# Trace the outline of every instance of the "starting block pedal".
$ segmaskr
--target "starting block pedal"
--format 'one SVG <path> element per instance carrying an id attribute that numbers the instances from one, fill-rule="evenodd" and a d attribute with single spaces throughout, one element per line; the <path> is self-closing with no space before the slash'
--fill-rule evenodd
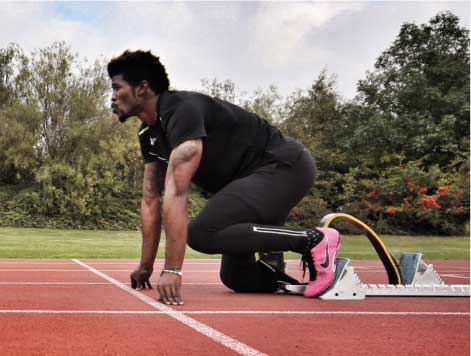
<path id="1" fill-rule="evenodd" d="M 434 269 L 432 264 L 426 264 L 422 259 L 422 253 L 403 253 L 400 257 L 399 266 L 403 280 L 403 285 L 429 285 L 445 285 L 445 284 L 439 275 Z"/>
<path id="2" fill-rule="evenodd" d="M 333 282 L 329 288 L 324 293 L 319 296 L 319 299 L 327 300 L 331 299 L 346 300 L 360 300 L 365 299 L 365 294 L 359 277 L 355 274 L 352 266 L 349 267 L 350 259 L 341 258 L 337 258 L 335 262 L 336 264 L 336 271 Z M 337 262 L 340 267 L 337 274 Z"/>
<path id="3" fill-rule="evenodd" d="M 361 300 L 369 296 L 398 297 L 470 297 L 470 285 L 446 285 L 435 270 L 431 264 L 426 264 L 422 259 L 422 254 L 418 253 L 407 253 L 401 255 L 399 266 L 404 284 L 395 285 L 391 284 L 363 284 L 358 276 L 354 271 L 354 267 L 349 265 L 351 259 L 340 258 L 336 258 L 335 265 L 336 266 L 334 279 L 330 287 L 322 294 L 317 298 L 325 300 Z M 303 294 L 307 284 L 296 284 L 290 285 L 284 284 L 280 284 L 280 289 L 288 293 L 299 294 Z"/>

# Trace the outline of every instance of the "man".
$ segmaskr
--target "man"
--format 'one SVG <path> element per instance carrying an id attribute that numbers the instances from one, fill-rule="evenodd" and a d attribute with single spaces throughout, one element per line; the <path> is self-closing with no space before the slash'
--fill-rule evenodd
<path id="1" fill-rule="evenodd" d="M 149 282 L 159 243 L 162 223 L 165 227 L 166 243 L 165 263 L 157 287 L 162 303 L 177 305 L 184 304 L 181 295 L 182 268 L 186 242 L 195 250 L 210 254 L 222 253 L 220 276 L 226 286 L 237 292 L 275 292 L 279 286 L 277 280 L 289 277 L 265 264 L 255 260 L 255 252 L 292 251 L 300 253 L 310 276 L 305 296 L 314 297 L 323 292 L 332 282 L 335 256 L 339 245 L 339 233 L 332 229 L 314 229 L 301 231 L 283 226 L 290 211 L 308 192 L 314 180 L 315 164 L 308 150 L 295 141 L 285 137 L 276 129 L 257 116 L 229 103 L 199 93 L 169 90 L 169 80 L 164 67 L 151 52 L 126 52 L 111 60 L 107 68 L 112 84 L 111 108 L 123 123 L 130 117 L 137 116 L 142 122 L 138 135 L 145 164 L 141 210 L 142 236 L 142 252 L 140 265 L 131 275 L 132 288 L 151 287 Z M 188 226 L 187 193 L 191 181 L 214 195 L 196 218 Z"/>

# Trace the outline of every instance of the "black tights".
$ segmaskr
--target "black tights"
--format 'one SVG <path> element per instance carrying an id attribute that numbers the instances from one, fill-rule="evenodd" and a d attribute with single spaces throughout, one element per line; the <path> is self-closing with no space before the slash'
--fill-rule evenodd
<path id="1" fill-rule="evenodd" d="M 271 292 L 277 289 L 275 283 L 267 278 L 264 270 L 255 260 L 255 252 L 286 251 L 304 252 L 306 242 L 305 232 L 283 226 L 291 209 L 307 194 L 314 181 L 315 173 L 315 163 L 308 150 L 303 150 L 299 157 L 292 165 L 276 162 L 260 167 L 251 174 L 243 178 L 233 181 L 212 197 L 202 211 L 189 225 L 188 244 L 195 250 L 209 254 L 223 254 L 220 274 L 222 282 L 229 288 L 241 292 Z"/>

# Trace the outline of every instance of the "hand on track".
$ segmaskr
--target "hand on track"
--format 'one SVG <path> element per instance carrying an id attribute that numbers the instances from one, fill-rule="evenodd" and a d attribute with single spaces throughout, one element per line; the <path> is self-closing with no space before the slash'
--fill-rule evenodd
<path id="1" fill-rule="evenodd" d="M 181 288 L 181 276 L 176 274 L 168 273 L 163 273 L 161 276 L 157 286 L 157 289 L 160 296 L 159 301 L 168 305 L 182 305 L 184 304 L 181 298 L 180 290 Z"/>
<path id="2" fill-rule="evenodd" d="M 153 270 L 151 269 L 145 269 L 141 267 L 138 267 L 137 269 L 130 274 L 131 286 L 134 289 L 138 290 L 145 289 L 147 288 L 152 289 L 149 279 L 152 274 Z"/>

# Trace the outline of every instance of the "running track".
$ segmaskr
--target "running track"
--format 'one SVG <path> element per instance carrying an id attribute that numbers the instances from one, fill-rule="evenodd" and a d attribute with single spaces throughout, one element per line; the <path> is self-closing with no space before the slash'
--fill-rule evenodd
<path id="1" fill-rule="evenodd" d="M 185 355 L 314 355 L 382 355 L 451 355 L 456 356 L 469 355 L 470 307 L 469 298 L 370 298 L 363 301 L 321 301 L 286 295 L 254 295 L 232 293 L 221 284 L 218 277 L 219 260 L 185 260 L 183 294 L 185 306 L 171 308 L 155 301 L 155 290 L 138 292 L 130 289 L 128 275 L 138 263 L 134 260 L 0 260 L 0 356 L 38 355 Z M 469 261 L 435 261 L 434 266 L 448 284 L 469 284 Z M 377 262 L 354 262 L 362 281 L 372 283 L 384 283 L 387 278 Z M 288 263 L 290 273 L 299 275 L 298 262 Z M 154 271 L 159 271 L 163 265 L 159 260 Z"/>

